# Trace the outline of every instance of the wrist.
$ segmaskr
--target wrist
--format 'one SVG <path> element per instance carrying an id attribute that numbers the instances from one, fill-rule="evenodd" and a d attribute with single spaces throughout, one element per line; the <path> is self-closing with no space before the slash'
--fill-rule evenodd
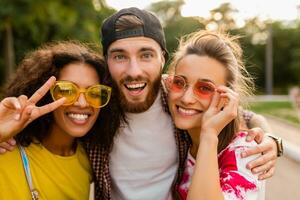
<path id="1" fill-rule="evenodd" d="M 211 142 L 209 143 L 214 143 L 218 144 L 218 135 L 215 131 L 211 130 L 201 130 L 200 139 L 200 141 Z"/>
<path id="2" fill-rule="evenodd" d="M 265 134 L 272 139 L 276 144 L 277 150 L 277 157 L 281 157 L 283 155 L 283 151 L 284 152 L 282 139 L 280 137 L 276 137 L 276 136 L 269 134 Z"/>

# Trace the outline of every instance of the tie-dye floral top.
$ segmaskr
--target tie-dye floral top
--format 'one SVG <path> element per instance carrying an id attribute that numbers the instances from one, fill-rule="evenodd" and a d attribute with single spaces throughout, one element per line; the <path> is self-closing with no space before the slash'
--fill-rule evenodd
<path id="1" fill-rule="evenodd" d="M 257 144 L 254 142 L 246 142 L 245 140 L 247 133 L 245 132 L 239 132 L 232 142 L 221 152 L 218 155 L 219 172 L 220 178 L 220 183 L 223 194 L 225 200 L 261 200 L 265 199 L 265 187 L 264 181 L 258 181 L 257 176 L 251 173 L 251 171 L 246 168 L 246 164 L 250 161 L 254 160 L 258 155 L 251 156 L 246 158 L 241 158 L 240 154 L 246 149 L 254 146 Z M 185 170 L 180 184 L 178 188 L 177 188 L 183 200 L 187 198 L 188 189 L 190 185 L 192 176 L 194 169 L 195 164 L 195 160 L 189 153 L 186 161 Z"/>

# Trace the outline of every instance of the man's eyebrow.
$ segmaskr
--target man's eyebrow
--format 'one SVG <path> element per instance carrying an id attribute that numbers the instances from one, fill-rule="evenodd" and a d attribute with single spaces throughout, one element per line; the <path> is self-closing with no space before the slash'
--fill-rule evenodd
<path id="1" fill-rule="evenodd" d="M 118 48 L 113 48 L 109 50 L 108 53 L 109 54 L 117 52 L 125 52 L 124 49 Z"/>
<path id="2" fill-rule="evenodd" d="M 141 52 L 146 51 L 155 51 L 155 49 L 151 47 L 144 47 L 140 49 Z"/>

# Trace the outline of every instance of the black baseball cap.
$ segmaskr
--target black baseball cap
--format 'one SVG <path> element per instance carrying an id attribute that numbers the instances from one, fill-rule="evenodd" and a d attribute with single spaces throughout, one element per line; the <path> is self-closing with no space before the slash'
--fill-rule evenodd
<path id="1" fill-rule="evenodd" d="M 107 55 L 107 51 L 110 44 L 117 40 L 132 37 L 137 37 L 142 36 L 150 38 L 156 41 L 161 47 L 165 52 L 164 56 L 167 63 L 169 57 L 166 45 L 165 37 L 163 29 L 161 24 L 158 18 L 151 12 L 134 7 L 129 8 L 122 9 L 109 17 L 105 20 L 101 28 L 103 53 L 105 57 Z M 123 15 L 133 15 L 137 17 L 141 20 L 143 24 L 142 27 L 125 30 L 120 31 L 116 31 L 115 26 L 116 21 Z"/>

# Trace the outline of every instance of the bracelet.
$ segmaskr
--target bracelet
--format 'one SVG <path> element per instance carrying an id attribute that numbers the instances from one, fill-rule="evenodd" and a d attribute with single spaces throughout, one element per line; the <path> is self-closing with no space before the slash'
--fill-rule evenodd
<path id="1" fill-rule="evenodd" d="M 274 140 L 276 144 L 277 148 L 277 157 L 281 157 L 282 156 L 284 151 L 283 147 L 283 143 L 281 138 L 279 137 L 277 137 L 273 135 L 267 134 L 267 136 L 268 136 Z"/>

